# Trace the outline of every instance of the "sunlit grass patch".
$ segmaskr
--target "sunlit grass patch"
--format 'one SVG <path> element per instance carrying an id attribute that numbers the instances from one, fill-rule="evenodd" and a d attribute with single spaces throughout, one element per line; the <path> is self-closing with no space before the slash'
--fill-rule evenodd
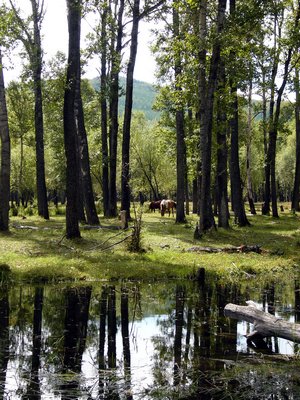
<path id="1" fill-rule="evenodd" d="M 251 275 L 276 276 L 280 273 L 297 272 L 300 264 L 300 239 L 299 216 L 287 212 L 278 219 L 258 215 L 249 217 L 252 226 L 240 228 L 232 222 L 229 230 L 221 229 L 213 230 L 202 236 L 201 240 L 195 242 L 193 235 L 198 219 L 196 215 L 188 215 L 186 224 L 177 224 L 174 217 L 162 217 L 157 213 L 144 212 L 142 216 L 141 233 L 141 242 L 145 253 L 136 254 L 128 252 L 125 238 L 131 233 L 131 225 L 126 232 L 119 229 L 120 222 L 118 218 L 112 219 L 101 218 L 101 227 L 91 227 L 84 225 L 80 226 L 82 238 L 77 240 L 67 240 L 65 236 L 65 217 L 59 214 L 51 217 L 48 222 L 35 215 L 24 218 L 17 216 L 11 218 L 11 228 L 8 234 L 0 233 L 1 261 L 9 266 L 15 279 L 38 280 L 62 280 L 66 279 L 85 280 L 135 279 L 139 280 L 148 279 L 152 280 L 175 278 L 179 279 L 194 276 L 199 268 L 203 268 L 222 277 L 228 277 L 232 280 Z M 223 248 L 243 246 L 257 246 L 261 247 L 261 254 L 236 252 L 228 254 Z M 197 252 L 189 251 L 195 246 L 220 249 L 218 253 Z"/>

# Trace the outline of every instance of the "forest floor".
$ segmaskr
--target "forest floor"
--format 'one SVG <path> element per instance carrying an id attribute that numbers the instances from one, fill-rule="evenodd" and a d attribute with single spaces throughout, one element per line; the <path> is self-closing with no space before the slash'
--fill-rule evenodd
<path id="1" fill-rule="evenodd" d="M 230 230 L 218 229 L 205 234 L 200 240 L 194 240 L 193 236 L 198 219 L 198 215 L 188 215 L 186 224 L 175 224 L 175 217 L 161 217 L 159 213 L 151 213 L 145 210 L 142 215 L 141 243 L 143 251 L 139 253 L 128 252 L 128 244 L 133 222 L 126 231 L 119 229 L 120 223 L 119 219 L 108 219 L 100 218 L 101 228 L 81 226 L 82 239 L 68 240 L 65 236 L 65 215 L 55 215 L 54 208 L 49 222 L 34 216 L 20 216 L 10 217 L 10 233 L 0 233 L 1 258 L 0 263 L 0 281 L 8 277 L 13 280 L 35 282 L 54 282 L 70 280 L 83 281 L 130 280 L 154 280 L 196 278 L 198 269 L 203 268 L 208 272 L 217 274 L 219 278 L 232 281 L 257 276 L 263 279 L 290 279 L 300 272 L 300 215 L 291 213 L 288 203 L 277 219 L 267 216 L 249 216 L 250 227 L 241 228 L 233 224 L 232 218 Z"/>

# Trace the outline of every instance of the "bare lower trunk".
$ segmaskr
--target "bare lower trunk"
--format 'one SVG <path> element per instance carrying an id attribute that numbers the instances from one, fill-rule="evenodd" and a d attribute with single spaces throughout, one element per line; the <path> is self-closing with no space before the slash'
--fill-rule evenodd
<path id="1" fill-rule="evenodd" d="M 139 8 L 140 6 L 140 0 L 134 0 L 132 15 L 133 19 L 132 24 L 131 40 L 130 55 L 127 68 L 126 87 L 125 107 L 124 116 L 123 130 L 122 153 L 122 165 L 121 188 L 121 209 L 126 211 L 128 220 L 130 217 L 130 152 L 131 122 L 132 113 L 133 93 L 133 76 L 136 58 L 138 42 L 138 30 L 140 14 Z"/>
<path id="2" fill-rule="evenodd" d="M 0 48 L 0 129 L 1 151 L 1 160 L 0 183 L 0 231 L 8 231 L 9 227 L 9 208 L 10 186 L 10 140 L 8 123 L 8 119 L 5 94 L 3 71 L 2 62 L 2 54 Z"/>

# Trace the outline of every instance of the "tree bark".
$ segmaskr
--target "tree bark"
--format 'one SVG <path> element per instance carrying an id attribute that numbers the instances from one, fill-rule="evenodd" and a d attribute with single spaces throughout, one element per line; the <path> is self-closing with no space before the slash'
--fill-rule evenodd
<path id="1" fill-rule="evenodd" d="M 176 192 L 177 193 L 176 198 L 177 202 L 176 209 L 176 223 L 182 223 L 186 222 L 184 209 L 185 191 L 186 161 L 185 154 L 186 156 L 185 143 L 184 118 L 184 113 L 180 99 L 179 101 L 179 105 L 175 112 L 176 128 L 176 175 L 177 179 Z M 179 99 L 181 97 L 182 88 L 179 82 L 182 70 L 180 55 L 176 54 L 175 57 L 175 87 L 176 95 Z M 173 32 L 175 41 L 180 39 L 180 27 L 179 14 L 177 10 L 177 1 L 174 0 L 173 5 Z"/>
<path id="2" fill-rule="evenodd" d="M 268 148 L 267 131 L 267 107 L 266 84 L 266 72 L 264 67 L 262 65 L 262 79 L 263 83 L 262 88 L 262 106 L 263 118 L 262 123 L 264 143 L 264 172 L 265 176 L 264 189 L 264 201 L 262 207 L 262 215 L 269 215 L 270 211 L 270 169 L 269 165 L 267 161 Z"/>
<path id="3" fill-rule="evenodd" d="M 108 8 L 107 4 L 103 4 L 101 19 L 101 86 L 101 90 L 100 94 L 101 98 L 101 133 L 102 155 L 102 186 L 103 208 L 104 216 L 109 217 L 109 169 L 108 146 L 108 137 L 107 130 L 108 126 L 107 119 L 107 73 L 106 69 L 107 61 L 107 24 Z"/>
<path id="4" fill-rule="evenodd" d="M 33 16 L 34 30 L 33 44 L 30 56 L 31 56 L 31 67 L 33 71 L 35 106 L 35 129 L 36 151 L 36 168 L 37 192 L 38 214 L 46 219 L 49 219 L 49 215 L 47 197 L 46 181 L 45 174 L 44 143 L 44 134 L 43 111 L 42 88 L 41 74 L 42 72 L 42 55 L 40 31 L 40 23 L 42 18 L 43 8 L 43 2 L 39 11 L 39 1 L 31 0 Z"/>
<path id="5" fill-rule="evenodd" d="M 246 226 L 250 224 L 246 216 L 243 198 L 243 194 L 241 178 L 240 172 L 239 157 L 239 136 L 238 113 L 239 112 L 238 105 L 238 100 L 237 87 L 232 77 L 230 79 L 231 94 L 232 98 L 231 104 L 232 112 L 232 117 L 230 120 L 231 146 L 230 168 L 231 184 L 232 201 L 235 218 L 236 223 L 240 226 Z M 230 0 L 230 12 L 231 14 L 235 13 L 235 0 Z M 236 57 L 235 56 L 232 52 L 232 57 Z"/>
<path id="6" fill-rule="evenodd" d="M 80 174 L 82 185 L 84 207 L 88 225 L 99 225 L 99 220 L 95 204 L 94 197 L 92 181 L 90 171 L 89 153 L 87 135 L 85 127 L 84 118 L 84 114 L 81 95 L 80 74 L 80 69 L 78 73 L 77 84 L 76 114 L 77 126 L 78 142 L 79 148 Z"/>
<path id="7" fill-rule="evenodd" d="M 131 39 L 130 54 L 127 68 L 126 85 L 126 89 L 125 106 L 123 128 L 122 153 L 122 165 L 121 188 L 121 209 L 126 211 L 127 219 L 130 219 L 130 184 L 129 186 L 130 178 L 130 147 L 131 125 L 133 94 L 133 76 L 136 58 L 138 41 L 138 29 L 140 17 L 140 0 L 134 0 L 132 11 L 132 24 Z"/>
<path id="8" fill-rule="evenodd" d="M 117 199 L 116 180 L 117 158 L 117 142 L 119 125 L 118 120 L 119 85 L 119 77 L 121 58 L 123 28 L 124 0 L 120 0 L 118 15 L 117 35 L 116 40 L 116 47 L 114 48 L 115 43 L 113 38 L 112 41 L 112 58 L 110 92 L 111 92 L 110 107 L 110 121 L 109 144 L 109 161 L 110 159 L 109 168 L 109 216 L 113 217 L 117 216 Z"/>
<path id="9" fill-rule="evenodd" d="M 210 65 L 210 69 L 206 95 L 206 101 L 201 104 L 203 115 L 200 115 L 200 132 L 202 168 L 202 174 L 200 198 L 200 213 L 199 230 L 200 234 L 205 233 L 213 227 L 215 227 L 215 223 L 212 209 L 211 192 L 211 163 L 212 141 L 213 110 L 214 104 L 214 97 L 217 83 L 218 71 L 220 59 L 221 48 L 220 37 L 224 27 L 226 5 L 227 1 L 225 0 L 219 0 L 218 5 L 218 13 L 216 25 L 217 35 L 214 45 Z"/>
<path id="10" fill-rule="evenodd" d="M 253 196 L 253 192 L 251 172 L 251 152 L 252 130 L 252 80 L 251 80 L 249 85 L 248 106 L 248 113 L 247 130 L 248 136 L 247 134 L 246 155 L 246 159 L 247 181 L 247 193 L 251 214 L 255 215 L 256 213 Z"/>
<path id="11" fill-rule="evenodd" d="M 66 216 L 66 232 L 67 238 L 73 238 L 80 237 L 77 209 L 77 182 L 78 166 L 76 154 L 76 132 L 77 132 L 75 111 L 76 91 L 77 74 L 80 67 L 80 51 L 81 7 L 81 0 L 67 0 L 68 15 L 69 42 L 67 75 L 64 99 L 64 136 L 66 160 L 66 193 L 67 197 Z"/>
<path id="12" fill-rule="evenodd" d="M 295 111 L 296 138 L 296 160 L 295 171 L 294 184 L 292 198 L 292 204 L 291 208 L 295 211 L 300 211 L 299 203 L 300 199 L 300 93 L 299 74 L 299 70 L 300 69 L 296 68 L 295 73 L 295 80 L 294 82 L 296 98 Z"/>
<path id="13" fill-rule="evenodd" d="M 217 142 L 218 146 L 217 153 L 217 197 L 218 219 L 218 226 L 227 229 L 229 228 L 229 220 L 228 197 L 228 192 L 227 188 L 228 184 L 227 169 L 227 160 L 228 156 L 227 143 L 227 117 L 224 105 L 222 101 L 223 97 L 222 95 L 225 88 L 225 64 L 221 59 L 219 69 L 219 82 L 218 86 L 219 94 L 217 102 Z"/>
<path id="14" fill-rule="evenodd" d="M 2 58 L 1 48 L 0 51 L 0 128 L 1 150 L 1 160 L 0 183 L 0 231 L 9 231 L 9 208 L 10 186 L 11 155 L 10 144 L 10 139 L 9 130 L 7 109 L 5 93 L 4 80 Z"/>

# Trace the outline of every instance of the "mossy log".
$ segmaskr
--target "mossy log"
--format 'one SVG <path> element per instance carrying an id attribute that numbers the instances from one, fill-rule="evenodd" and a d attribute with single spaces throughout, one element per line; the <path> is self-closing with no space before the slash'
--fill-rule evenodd
<path id="1" fill-rule="evenodd" d="M 251 340 L 256 338 L 275 337 L 279 337 L 299 343 L 300 343 L 300 324 L 291 323 L 273 315 L 260 310 L 256 307 L 254 302 L 249 301 L 247 306 L 243 306 L 230 303 L 225 306 L 224 311 L 225 316 L 239 320 L 243 320 L 253 324 L 255 329 L 246 337 Z"/>

